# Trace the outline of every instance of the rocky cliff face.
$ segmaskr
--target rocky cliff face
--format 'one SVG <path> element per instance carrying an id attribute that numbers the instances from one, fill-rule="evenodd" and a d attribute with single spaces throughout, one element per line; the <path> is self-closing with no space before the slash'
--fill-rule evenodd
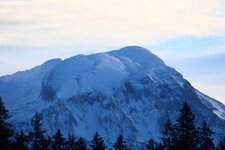
<path id="1" fill-rule="evenodd" d="M 132 46 L 109 52 L 90 55 L 78 55 L 65 60 L 56 59 L 48 61 L 42 65 L 27 71 L 19 72 L 12 75 L 0 77 L 0 94 L 3 98 L 7 107 L 12 114 L 11 122 L 15 124 L 17 129 L 21 129 L 29 130 L 29 122 L 31 117 L 37 112 L 41 113 L 43 117 L 44 125 L 50 135 L 60 128 L 65 135 L 72 133 L 77 136 L 82 136 L 88 139 L 92 138 L 93 134 L 97 131 L 103 136 L 108 144 L 113 143 L 119 134 L 123 134 L 130 145 L 140 142 L 146 142 L 150 137 L 159 138 L 162 126 L 169 116 L 172 120 L 176 118 L 183 103 L 185 100 L 190 105 L 198 121 L 197 124 L 202 120 L 206 120 L 218 135 L 225 132 L 225 106 L 221 103 L 205 95 L 193 88 L 189 82 L 183 78 L 181 74 L 174 69 L 165 65 L 163 61 L 149 51 L 143 48 L 135 46 Z"/>

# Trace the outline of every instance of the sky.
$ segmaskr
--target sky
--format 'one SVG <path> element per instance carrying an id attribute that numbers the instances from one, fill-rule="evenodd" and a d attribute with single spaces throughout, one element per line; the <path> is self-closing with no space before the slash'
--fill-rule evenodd
<path id="1" fill-rule="evenodd" d="M 130 45 L 136 45 L 144 47 L 156 54 L 165 61 L 166 64 L 173 67 L 184 76 L 196 88 L 208 95 L 224 103 L 225 103 L 225 0 L 122 0 L 97 0 L 93 1 L 79 0 L 0 0 L 0 75 L 12 74 L 17 71 L 28 69 L 41 64 L 45 61 L 54 58 L 67 58 L 79 54 L 88 54 L 117 49 Z"/>

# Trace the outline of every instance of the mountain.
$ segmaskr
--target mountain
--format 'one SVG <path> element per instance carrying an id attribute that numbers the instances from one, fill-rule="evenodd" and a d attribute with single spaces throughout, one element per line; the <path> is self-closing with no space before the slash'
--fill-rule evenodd
<path id="1" fill-rule="evenodd" d="M 77 136 L 82 136 L 90 140 L 97 130 L 109 145 L 113 143 L 119 134 L 123 134 L 130 145 L 136 145 L 142 142 L 146 142 L 150 137 L 159 139 L 162 127 L 169 116 L 173 120 L 177 117 L 184 101 L 186 101 L 191 107 L 193 112 L 196 116 L 197 120 L 196 124 L 200 124 L 201 121 L 206 120 L 216 133 L 216 139 L 225 131 L 225 106 L 221 103 L 205 95 L 197 90 L 174 69 L 165 65 L 165 63 L 155 55 L 145 48 L 134 46 L 130 46 L 117 50 L 108 52 L 89 55 L 78 55 L 64 60 L 58 59 L 50 60 L 41 65 L 29 70 L 20 72 L 10 75 L 0 77 L 0 95 L 5 101 L 6 106 L 10 111 L 12 115 L 11 121 L 17 130 L 29 130 L 30 126 L 30 120 L 34 113 L 39 112 L 43 117 L 44 126 L 47 130 L 49 134 L 53 134 L 59 127 L 65 135 L 72 133 Z"/>

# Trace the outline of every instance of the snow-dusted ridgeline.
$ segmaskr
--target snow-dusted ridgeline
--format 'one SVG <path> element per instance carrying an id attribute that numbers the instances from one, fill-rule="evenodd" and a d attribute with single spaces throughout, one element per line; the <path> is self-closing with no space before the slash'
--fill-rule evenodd
<path id="1" fill-rule="evenodd" d="M 60 128 L 65 136 L 69 133 L 91 139 L 97 130 L 104 138 L 109 145 L 113 142 L 119 134 L 123 134 L 130 145 L 147 141 L 150 137 L 159 138 L 161 129 L 168 117 L 175 119 L 184 101 L 188 102 L 196 116 L 198 123 L 203 120 L 207 121 L 217 134 L 216 137 L 225 132 L 225 106 L 221 103 L 205 95 L 193 88 L 189 82 L 183 78 L 181 74 L 174 69 L 165 65 L 163 61 L 146 49 L 136 46 L 132 46 L 104 53 L 100 53 L 89 55 L 78 55 L 64 60 L 58 59 L 50 60 L 43 64 L 30 70 L 15 73 L 15 74 L 0 77 L 0 96 L 5 100 L 5 104 L 12 114 L 11 120 L 17 129 L 29 130 L 29 121 L 36 111 L 42 114 L 44 121 L 44 125 L 50 135 Z"/>

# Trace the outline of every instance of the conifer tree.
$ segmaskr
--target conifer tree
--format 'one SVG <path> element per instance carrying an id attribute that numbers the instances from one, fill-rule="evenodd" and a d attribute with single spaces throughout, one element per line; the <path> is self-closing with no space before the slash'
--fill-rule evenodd
<path id="1" fill-rule="evenodd" d="M 172 124 L 170 119 L 169 118 L 165 124 L 163 132 L 162 130 L 163 137 L 161 139 L 163 143 L 163 145 L 165 149 L 166 150 L 172 150 L 174 149 L 175 133 L 175 129 L 173 124 Z"/>
<path id="2" fill-rule="evenodd" d="M 104 145 L 104 140 L 103 140 L 101 136 L 100 138 L 100 136 L 97 131 L 93 138 L 91 142 L 91 145 L 90 146 L 92 150 L 105 150 L 106 148 L 105 143 Z"/>
<path id="3" fill-rule="evenodd" d="M 27 135 L 25 135 L 23 131 L 18 132 L 20 133 L 16 133 L 15 138 L 15 142 L 13 144 L 13 148 L 11 149 L 20 150 L 28 150 L 28 149 L 27 145 L 28 147 L 27 141 L 28 143 L 28 139 Z"/>
<path id="4" fill-rule="evenodd" d="M 152 139 L 151 138 L 148 142 L 148 144 L 146 146 L 147 150 L 164 150 L 164 148 L 162 144 L 158 143 Z"/>
<path id="5" fill-rule="evenodd" d="M 51 149 L 52 140 L 50 136 L 47 137 L 49 138 L 44 139 L 43 143 L 42 150 L 51 150 L 52 148 Z"/>
<path id="6" fill-rule="evenodd" d="M 87 145 L 86 147 L 85 141 L 81 136 L 76 143 L 76 150 L 87 150 Z"/>
<path id="7" fill-rule="evenodd" d="M 11 144 L 10 136 L 11 137 L 13 133 L 13 132 L 11 128 L 11 124 L 7 123 L 7 118 L 8 120 L 10 116 L 8 110 L 5 108 L 4 103 L 1 97 L 0 98 L 0 149 L 3 150 L 8 150 Z"/>
<path id="8" fill-rule="evenodd" d="M 223 138 L 222 138 L 217 146 L 216 150 L 225 150 L 225 137 Z"/>
<path id="9" fill-rule="evenodd" d="M 152 139 L 151 138 L 148 142 L 148 144 L 146 146 L 147 150 L 155 150 L 156 146 L 156 142 Z"/>
<path id="10" fill-rule="evenodd" d="M 29 134 L 29 137 L 31 141 L 31 149 L 34 150 L 43 150 L 45 145 L 46 140 L 44 136 L 45 132 L 44 128 L 43 130 L 42 127 L 42 122 L 40 114 L 36 113 L 33 117 L 31 121 L 31 126 L 32 124 L 33 132 L 32 130 Z"/>
<path id="11" fill-rule="evenodd" d="M 116 142 L 113 146 L 115 150 L 128 150 L 128 148 L 126 142 L 124 140 L 122 135 L 119 135 Z"/>
<path id="12" fill-rule="evenodd" d="M 55 150 L 63 150 L 65 147 L 65 138 L 63 138 L 62 134 L 59 128 L 55 134 L 54 136 L 53 134 L 52 141 L 52 148 Z"/>
<path id="13" fill-rule="evenodd" d="M 66 149 L 69 150 L 76 150 L 76 146 L 75 137 L 73 135 L 69 134 L 67 139 L 66 142 Z"/>
<path id="14" fill-rule="evenodd" d="M 190 108 L 188 104 L 185 102 L 183 105 L 183 107 L 180 111 L 180 116 L 177 118 L 176 123 L 176 132 L 175 145 L 174 150 L 193 150 L 197 149 L 198 139 L 198 132 L 196 128 L 194 123 L 195 117 L 193 113 L 192 113 Z"/>
<path id="15" fill-rule="evenodd" d="M 199 149 L 202 150 L 211 150 L 215 149 L 215 147 L 213 141 L 212 135 L 213 133 L 212 129 L 210 129 L 207 123 L 205 122 L 207 121 L 203 121 L 202 125 L 200 129 L 199 142 Z"/>

